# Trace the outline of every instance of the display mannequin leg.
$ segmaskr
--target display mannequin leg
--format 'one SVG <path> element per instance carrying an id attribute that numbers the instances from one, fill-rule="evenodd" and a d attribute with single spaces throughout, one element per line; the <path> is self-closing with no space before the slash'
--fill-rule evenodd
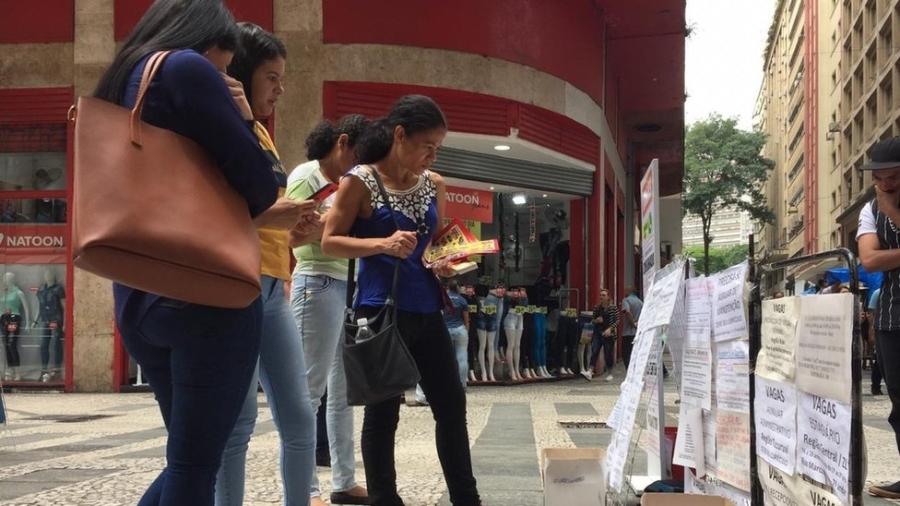
<path id="1" fill-rule="evenodd" d="M 477 332 L 478 336 L 478 347 L 477 360 L 480 367 L 481 376 L 480 374 L 481 381 L 488 381 L 486 364 L 485 362 L 485 358 L 488 342 L 493 340 L 493 336 L 490 336 L 486 330 L 479 329 Z"/>
<path id="2" fill-rule="evenodd" d="M 497 333 L 496 331 L 487 332 L 487 370 L 488 380 L 492 382 L 496 381 L 494 373 L 495 360 L 496 356 L 496 346 L 495 341 Z"/>
<path id="3" fill-rule="evenodd" d="M 506 354 L 506 358 L 510 373 L 510 378 L 514 381 L 520 381 L 521 379 L 519 372 L 519 361 L 520 343 L 522 331 L 513 327 L 506 327 L 506 335 L 508 340 Z"/>

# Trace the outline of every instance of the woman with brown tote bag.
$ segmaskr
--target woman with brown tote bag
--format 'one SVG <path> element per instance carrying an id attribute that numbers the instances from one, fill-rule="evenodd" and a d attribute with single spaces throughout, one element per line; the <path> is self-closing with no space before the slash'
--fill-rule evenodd
<path id="1" fill-rule="evenodd" d="M 128 352 L 140 365 L 156 396 L 168 433 L 167 466 L 142 497 L 139 505 L 213 505 L 214 485 L 223 450 L 245 397 L 258 357 L 262 318 L 262 302 L 258 299 L 245 308 L 233 309 L 199 305 L 160 296 L 116 283 L 114 289 L 116 319 Z M 267 211 L 276 200 L 278 188 L 271 163 L 254 134 L 251 111 L 239 83 L 223 75 L 236 45 L 237 29 L 233 17 L 220 0 L 158 0 L 153 3 L 122 46 L 94 92 L 94 96 L 130 109 L 136 102 L 145 67 L 150 77 L 141 118 L 147 124 L 174 132 L 204 150 L 230 186 L 246 201 L 248 215 L 257 218 L 270 211 L 295 216 L 298 223 L 306 211 L 290 206 Z M 215 216 L 185 216 L 181 219 L 215 220 Z M 191 198 L 190 188 L 171 188 Z"/>

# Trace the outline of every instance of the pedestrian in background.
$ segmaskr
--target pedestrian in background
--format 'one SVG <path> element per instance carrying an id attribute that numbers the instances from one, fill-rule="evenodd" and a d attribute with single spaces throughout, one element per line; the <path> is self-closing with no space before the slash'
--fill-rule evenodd
<path id="1" fill-rule="evenodd" d="M 606 374 L 605 380 L 610 382 L 613 378 L 610 372 L 614 365 L 615 353 L 616 326 L 618 322 L 618 310 L 611 297 L 608 289 L 604 288 L 600 290 L 600 303 L 595 307 L 593 312 L 594 334 L 592 343 L 591 362 L 595 367 L 595 375 Z M 603 362 L 599 361 L 601 350 L 603 354 Z"/>
<path id="2" fill-rule="evenodd" d="M 629 366 L 634 341 L 636 334 L 638 323 L 642 309 L 643 303 L 633 286 L 627 286 L 626 291 L 627 295 L 623 300 L 621 304 L 621 313 L 623 320 L 623 354 L 624 364 L 626 368 Z"/>

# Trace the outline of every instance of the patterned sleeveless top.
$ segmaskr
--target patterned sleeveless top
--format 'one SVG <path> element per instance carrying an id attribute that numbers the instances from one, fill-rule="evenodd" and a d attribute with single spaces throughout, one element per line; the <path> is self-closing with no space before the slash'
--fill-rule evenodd
<path id="1" fill-rule="evenodd" d="M 875 329 L 887 331 L 900 330 L 900 268 L 890 271 L 885 271 L 879 299 L 876 306 L 874 325 Z M 895 224 L 884 214 L 878 211 L 877 199 L 872 199 L 871 204 L 872 211 L 875 218 L 876 234 L 882 249 L 900 249 L 900 227 Z"/>
<path id="2" fill-rule="evenodd" d="M 401 230 L 417 232 L 417 246 L 411 255 L 402 261 L 389 255 L 376 255 L 361 259 L 358 274 L 358 291 L 355 306 L 360 307 L 381 307 L 390 293 L 394 269 L 398 260 L 400 265 L 397 305 L 399 310 L 417 313 L 439 313 L 444 305 L 439 283 L 435 275 L 422 264 L 422 255 L 431 238 L 437 230 L 437 191 L 431 173 L 426 170 L 412 188 L 404 191 L 393 191 L 386 188 L 390 205 Z M 360 165 L 350 170 L 347 175 L 360 179 L 369 191 L 373 213 L 369 218 L 358 217 L 351 229 L 351 235 L 362 238 L 388 237 L 395 232 L 396 227 L 379 189 L 371 167 Z"/>

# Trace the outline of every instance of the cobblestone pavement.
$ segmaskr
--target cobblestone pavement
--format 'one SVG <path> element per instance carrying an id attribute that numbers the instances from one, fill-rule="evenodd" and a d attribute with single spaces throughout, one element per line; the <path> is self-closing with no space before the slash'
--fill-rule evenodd
<path id="1" fill-rule="evenodd" d="M 165 433 L 152 394 L 89 394 L 19 393 L 5 395 L 10 424 L 0 428 L 0 505 L 133 505 L 164 464 Z M 503 387 L 473 387 L 468 390 L 468 416 L 474 468 L 486 506 L 542 505 L 539 457 L 542 447 L 607 446 L 610 431 L 595 426 L 610 412 L 618 390 L 616 382 L 573 380 Z M 409 506 L 449 504 L 434 446 L 434 424 L 428 408 L 403 406 L 397 442 L 397 462 L 399 491 Z M 281 505 L 278 465 L 278 440 L 267 405 L 261 395 L 259 423 L 248 454 L 246 505 Z M 865 429 L 868 446 L 868 480 L 876 482 L 900 479 L 900 464 L 894 439 L 886 420 L 890 404 L 886 397 L 864 396 Z M 318 469 L 326 493 L 331 476 L 328 469 Z M 364 480 L 357 439 L 358 479 Z M 670 399 L 668 408 L 670 425 L 677 409 Z M 358 437 L 362 416 L 357 410 L 356 433 Z M 867 497 L 866 504 L 890 504 Z"/>

